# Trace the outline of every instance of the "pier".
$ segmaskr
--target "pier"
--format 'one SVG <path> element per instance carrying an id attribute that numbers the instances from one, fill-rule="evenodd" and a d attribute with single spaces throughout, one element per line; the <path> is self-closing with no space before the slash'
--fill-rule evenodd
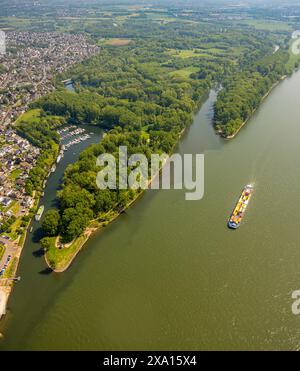
<path id="1" fill-rule="evenodd" d="M 87 133 L 85 128 L 77 128 L 79 127 L 73 125 L 62 129 L 57 131 L 57 132 L 60 136 L 62 142 L 63 140 L 62 147 L 62 154 L 68 149 L 72 146 L 79 143 L 91 138 L 91 135 Z"/>

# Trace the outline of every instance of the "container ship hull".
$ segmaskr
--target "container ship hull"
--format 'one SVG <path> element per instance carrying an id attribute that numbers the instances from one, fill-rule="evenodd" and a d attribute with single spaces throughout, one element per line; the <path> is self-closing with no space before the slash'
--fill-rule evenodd
<path id="1" fill-rule="evenodd" d="M 231 229 L 237 229 L 240 227 L 242 220 L 244 216 L 254 190 L 253 186 L 251 185 L 247 185 L 243 190 L 243 191 L 234 209 L 228 222 L 228 227 Z"/>

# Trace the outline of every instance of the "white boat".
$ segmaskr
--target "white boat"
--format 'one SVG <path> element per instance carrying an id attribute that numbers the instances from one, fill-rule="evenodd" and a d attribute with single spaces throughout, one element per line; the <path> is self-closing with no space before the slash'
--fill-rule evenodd
<path id="1" fill-rule="evenodd" d="M 6 314 L 7 295 L 6 294 L 0 287 L 0 318 Z"/>
<path id="2" fill-rule="evenodd" d="M 36 221 L 40 221 L 41 218 L 44 212 L 45 207 L 44 206 L 43 204 L 38 210 L 37 214 L 35 215 L 35 219 Z"/>

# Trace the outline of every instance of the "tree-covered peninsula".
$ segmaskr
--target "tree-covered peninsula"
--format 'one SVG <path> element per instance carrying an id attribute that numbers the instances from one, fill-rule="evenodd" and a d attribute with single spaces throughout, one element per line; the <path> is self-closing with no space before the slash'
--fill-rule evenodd
<path id="1" fill-rule="evenodd" d="M 93 229 L 106 225 L 139 196 L 142 190 L 100 190 L 95 182 L 99 168 L 95 161 L 100 154 L 107 153 L 117 156 L 120 146 L 127 146 L 129 155 L 133 153 L 144 153 L 150 162 L 151 153 L 171 153 L 184 130 L 188 128 L 206 93 L 212 88 L 221 88 L 215 108 L 215 128 L 224 136 L 229 137 L 235 134 L 260 103 L 262 98 L 285 73 L 289 55 L 287 51 L 286 34 L 281 32 L 258 32 L 241 25 L 217 27 L 211 23 L 189 22 L 179 20 L 163 25 L 144 19 L 136 18 L 122 24 L 122 29 L 106 28 L 101 38 L 97 28 L 85 29 L 101 48 L 99 53 L 56 77 L 57 90 L 33 103 L 31 108 L 40 112 L 40 120 L 28 123 L 19 123 L 19 132 L 41 148 L 46 157 L 51 152 L 55 158 L 59 144 L 55 129 L 63 123 L 79 125 L 87 123 L 99 126 L 106 132 L 100 144 L 92 145 L 82 152 L 78 161 L 68 166 L 63 179 L 62 189 L 58 193 L 59 209 L 47 211 L 43 222 L 44 236 L 42 242 L 48 263 L 56 272 L 66 269 Z M 45 171 L 43 167 L 47 159 L 42 159 L 41 163 L 31 175 L 27 185 L 29 193 L 39 187 Z M 72 78 L 76 92 L 68 92 L 60 82 Z M 280 50 L 274 53 L 274 43 L 280 43 Z"/>
<path id="2" fill-rule="evenodd" d="M 246 121 L 250 118 L 252 114 L 259 106 L 262 100 L 274 85 L 284 76 L 288 73 L 287 64 L 289 57 L 288 50 L 281 50 L 274 54 L 263 58 L 252 65 L 247 66 L 235 75 L 225 78 L 222 83 L 223 87 L 218 96 L 218 99 L 215 105 L 215 122 L 216 128 L 223 137 L 231 138 L 236 134 Z"/>

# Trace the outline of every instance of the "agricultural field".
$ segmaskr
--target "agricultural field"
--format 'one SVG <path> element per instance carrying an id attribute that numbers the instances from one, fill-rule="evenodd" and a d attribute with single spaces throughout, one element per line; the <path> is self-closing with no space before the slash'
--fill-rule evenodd
<path id="1" fill-rule="evenodd" d="M 287 22 L 284 22 L 272 20 L 247 20 L 242 23 L 251 26 L 258 30 L 273 31 L 292 31 L 293 29 L 292 25 Z"/>
<path id="2" fill-rule="evenodd" d="M 103 43 L 106 45 L 113 46 L 125 46 L 131 43 L 131 40 L 129 39 L 114 38 L 112 39 L 107 40 Z"/>
<path id="3" fill-rule="evenodd" d="M 199 70 L 199 68 L 191 66 L 190 67 L 184 68 L 179 70 L 173 71 L 169 73 L 169 76 L 174 77 L 179 77 L 184 79 L 188 79 L 194 73 L 198 72 Z"/>
<path id="4" fill-rule="evenodd" d="M 199 57 L 210 57 L 212 56 L 208 53 L 202 52 L 198 49 L 194 49 L 190 50 L 190 49 L 183 50 L 169 49 L 167 53 L 174 57 L 178 57 L 183 59 Z"/>

